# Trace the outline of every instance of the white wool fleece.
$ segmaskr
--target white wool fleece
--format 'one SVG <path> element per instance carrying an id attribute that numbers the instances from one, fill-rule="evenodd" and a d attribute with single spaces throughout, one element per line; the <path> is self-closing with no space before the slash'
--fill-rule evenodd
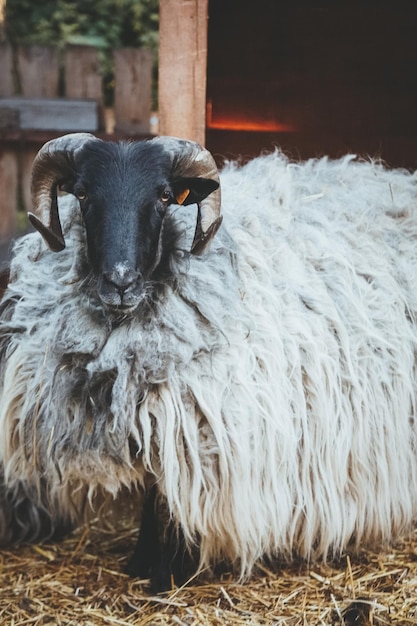
<path id="1" fill-rule="evenodd" d="M 20 481 L 35 482 L 40 474 L 50 483 L 51 501 L 68 510 L 74 488 L 86 489 L 92 495 L 99 486 L 116 495 L 123 485 L 142 485 L 147 473 L 155 476 L 174 520 L 180 524 L 187 540 L 201 542 L 201 566 L 220 558 L 233 560 L 244 577 L 262 555 L 324 557 L 339 553 L 347 546 L 390 540 L 411 525 L 417 513 L 416 349 L 417 345 L 417 175 L 350 157 L 335 161 L 324 159 L 291 164 L 278 150 L 240 167 L 230 162 L 221 173 L 223 225 L 209 252 L 200 257 L 185 254 L 176 261 L 178 288 L 168 289 L 148 313 L 111 325 L 94 294 L 81 285 L 73 266 L 84 257 L 85 240 L 76 202 L 71 196 L 60 200 L 67 246 L 60 254 L 47 251 L 38 234 L 30 234 L 16 244 L 10 284 L 4 300 L 17 303 L 3 309 L 0 332 L 9 338 L 1 363 L 0 454 L 8 489 Z M 193 229 L 194 217 L 188 209 L 175 209 L 186 241 Z"/>

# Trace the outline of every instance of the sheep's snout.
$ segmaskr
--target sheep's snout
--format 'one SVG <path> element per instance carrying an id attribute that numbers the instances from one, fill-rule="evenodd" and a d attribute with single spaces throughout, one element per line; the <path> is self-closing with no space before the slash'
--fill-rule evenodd
<path id="1" fill-rule="evenodd" d="M 123 263 L 119 263 L 110 270 L 103 271 L 98 282 L 98 291 L 100 299 L 107 307 L 126 310 L 131 310 L 137 307 L 143 296 L 144 290 L 144 281 L 140 272 Z"/>

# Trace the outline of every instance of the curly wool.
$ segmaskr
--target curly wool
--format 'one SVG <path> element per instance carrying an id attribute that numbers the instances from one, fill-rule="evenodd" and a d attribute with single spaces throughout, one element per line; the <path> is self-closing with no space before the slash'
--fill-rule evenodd
<path id="1" fill-rule="evenodd" d="M 38 234 L 30 234 L 16 243 L 11 282 L 2 305 L 1 322 L 0 455 L 9 502 L 36 488 L 41 478 L 47 482 L 47 500 L 53 516 L 73 515 L 74 493 L 88 492 L 91 498 L 100 487 L 116 496 L 124 485 L 142 487 L 149 473 L 155 477 L 174 520 L 181 526 L 188 543 L 200 542 L 202 567 L 221 558 L 231 559 L 244 577 L 262 555 L 328 557 L 350 546 L 390 540 L 414 523 L 417 507 L 416 345 L 417 289 L 417 175 L 348 157 L 334 162 L 324 159 L 292 164 L 278 150 L 240 167 L 232 162 L 221 173 L 224 223 L 209 253 L 200 258 L 184 253 L 195 217 L 184 209 L 172 210 L 183 236 L 171 265 L 177 280 L 136 316 L 115 322 L 107 318 L 94 295 L 94 280 L 74 278 L 73 262 L 85 262 L 84 235 L 76 202 L 71 196 L 60 201 L 68 248 L 56 255 L 45 248 Z M 0 519 L 0 536 L 8 539 L 7 515 Z"/>

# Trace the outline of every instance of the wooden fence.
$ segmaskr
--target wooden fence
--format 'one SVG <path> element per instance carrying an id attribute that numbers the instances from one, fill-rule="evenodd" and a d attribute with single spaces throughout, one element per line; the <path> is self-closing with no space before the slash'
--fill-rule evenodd
<path id="1" fill-rule="evenodd" d="M 64 56 L 63 81 L 59 61 L 57 48 L 39 46 L 21 47 L 14 51 L 7 44 L 1 44 L 0 49 L 0 243 L 8 240 L 15 232 L 17 225 L 17 209 L 30 210 L 30 173 L 33 159 L 43 142 L 67 132 L 89 131 L 103 138 L 142 137 L 150 135 L 152 66 L 152 54 L 150 50 L 129 48 L 114 51 L 115 83 L 111 126 L 107 125 L 103 102 L 103 84 L 98 52 L 95 48 L 84 46 L 67 46 Z M 59 89 L 64 90 L 64 96 L 59 96 Z"/>

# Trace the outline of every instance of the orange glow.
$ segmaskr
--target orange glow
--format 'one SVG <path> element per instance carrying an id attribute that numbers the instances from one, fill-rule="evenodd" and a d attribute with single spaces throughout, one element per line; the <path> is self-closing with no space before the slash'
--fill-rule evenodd
<path id="1" fill-rule="evenodd" d="M 296 129 L 292 124 L 284 123 L 269 119 L 255 118 L 252 116 L 242 113 L 235 115 L 228 113 L 213 114 L 213 109 L 212 102 L 208 100 L 206 111 L 206 120 L 207 128 L 212 129 L 239 131 L 268 132 L 294 132 Z"/>
<path id="2" fill-rule="evenodd" d="M 248 119 L 222 118 L 208 121 L 207 126 L 210 129 L 214 129 L 238 131 L 272 132 L 294 132 L 295 128 L 289 124 L 279 123 L 272 121 L 260 121 Z"/>

